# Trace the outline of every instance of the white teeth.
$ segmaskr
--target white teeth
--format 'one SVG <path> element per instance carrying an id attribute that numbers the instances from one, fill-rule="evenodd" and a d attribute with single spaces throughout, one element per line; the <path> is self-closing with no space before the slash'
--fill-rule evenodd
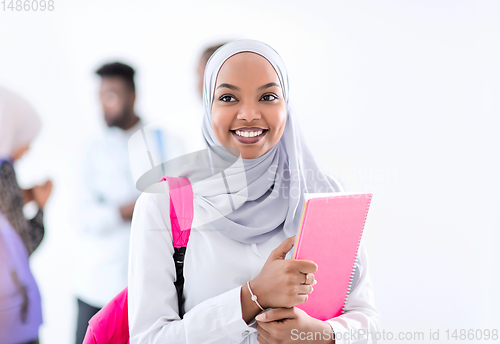
<path id="1" fill-rule="evenodd" d="M 261 135 L 263 132 L 263 130 L 260 130 L 255 132 L 241 131 L 237 130 L 236 133 L 238 136 L 245 137 L 253 137 Z"/>

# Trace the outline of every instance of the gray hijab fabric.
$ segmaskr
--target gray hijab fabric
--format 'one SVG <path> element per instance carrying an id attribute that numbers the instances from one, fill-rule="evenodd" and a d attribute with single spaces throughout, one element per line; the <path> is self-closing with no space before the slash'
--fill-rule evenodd
<path id="1" fill-rule="evenodd" d="M 341 192 L 341 186 L 332 178 L 323 173 L 319 168 L 304 139 L 296 120 L 290 111 L 288 93 L 288 77 L 284 63 L 276 51 L 264 43 L 253 40 L 239 40 L 225 44 L 214 53 L 208 62 L 205 70 L 203 98 L 204 110 L 202 133 L 210 155 L 211 164 L 216 160 L 236 162 L 222 172 L 223 182 L 216 178 L 193 184 L 195 203 L 205 222 L 210 222 L 211 228 L 218 230 L 231 239 L 247 244 L 264 242 L 280 230 L 284 230 L 286 237 L 295 235 L 298 229 L 304 202 L 304 193 L 319 192 Z M 254 159 L 239 159 L 222 148 L 215 136 L 211 121 L 211 111 L 217 75 L 224 62 L 232 56 L 243 52 L 252 52 L 264 57 L 274 68 L 279 78 L 287 107 L 287 118 L 283 135 L 278 143 L 268 152 L 262 156 Z M 195 172 L 184 173 L 188 178 L 194 176 Z M 210 217 L 215 220 L 207 221 Z"/>

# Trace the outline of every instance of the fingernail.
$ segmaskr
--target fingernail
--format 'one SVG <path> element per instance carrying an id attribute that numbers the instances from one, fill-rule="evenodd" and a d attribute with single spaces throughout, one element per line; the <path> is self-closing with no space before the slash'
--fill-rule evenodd
<path id="1" fill-rule="evenodd" d="M 258 321 L 261 321 L 265 319 L 266 315 L 267 314 L 263 313 L 258 315 L 254 318 Z"/>

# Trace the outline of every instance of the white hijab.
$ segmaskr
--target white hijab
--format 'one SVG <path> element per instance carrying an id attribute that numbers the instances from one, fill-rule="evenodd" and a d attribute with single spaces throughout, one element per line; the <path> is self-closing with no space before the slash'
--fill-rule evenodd
<path id="1" fill-rule="evenodd" d="M 269 152 L 255 159 L 240 159 L 223 172 L 224 182 L 208 181 L 192 184 L 196 203 L 205 214 L 217 214 L 221 216 L 206 216 L 216 218 L 209 225 L 232 239 L 247 244 L 264 242 L 280 230 L 284 230 L 287 237 L 297 234 L 304 202 L 304 193 L 315 192 L 341 192 L 341 186 L 332 178 L 324 174 L 319 168 L 304 139 L 296 120 L 292 114 L 288 105 L 288 78 L 285 66 L 277 52 L 264 43 L 253 40 L 239 40 L 225 44 L 212 55 L 205 68 L 203 97 L 204 111 L 202 131 L 208 150 L 211 166 L 216 161 L 234 161 L 234 157 L 221 147 L 215 136 L 211 121 L 211 111 L 216 79 L 221 66 L 229 57 L 242 52 L 252 52 L 260 55 L 269 61 L 278 75 L 287 105 L 287 120 L 283 135 L 280 140 Z M 196 179 L 196 172 L 185 170 L 182 174 L 192 181 Z"/>
<path id="2" fill-rule="evenodd" d="M 28 144 L 33 140 L 40 130 L 41 126 L 40 120 L 36 112 L 27 101 L 18 95 L 0 86 L 0 158 L 10 159 L 16 150 L 24 145 Z"/>

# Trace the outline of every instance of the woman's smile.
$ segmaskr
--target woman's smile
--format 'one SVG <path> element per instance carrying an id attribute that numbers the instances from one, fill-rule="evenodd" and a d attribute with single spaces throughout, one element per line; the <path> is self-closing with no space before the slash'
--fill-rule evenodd
<path id="1" fill-rule="evenodd" d="M 269 129 L 260 128 L 256 127 L 242 127 L 230 131 L 234 138 L 240 142 L 244 144 L 253 144 L 261 140 L 265 136 Z"/>

